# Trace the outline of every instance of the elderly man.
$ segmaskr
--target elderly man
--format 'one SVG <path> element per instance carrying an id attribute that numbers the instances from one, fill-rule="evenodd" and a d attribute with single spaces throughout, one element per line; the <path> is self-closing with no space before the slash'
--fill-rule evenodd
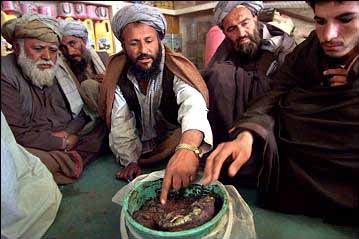
<path id="1" fill-rule="evenodd" d="M 95 119 L 97 115 L 97 102 L 99 85 L 103 80 L 105 69 L 105 64 L 107 64 L 108 56 L 106 52 L 101 53 L 102 59 L 95 50 L 90 47 L 87 47 L 88 31 L 84 24 L 78 21 L 72 20 L 59 20 L 60 29 L 63 36 L 61 40 L 60 50 L 61 50 L 73 74 L 72 77 L 78 80 L 81 85 L 81 94 L 85 102 L 85 112 L 92 116 Z"/>
<path id="2" fill-rule="evenodd" d="M 81 131 L 87 120 L 82 110 L 83 103 L 78 91 L 78 85 L 68 77 L 69 73 L 58 55 L 59 41 L 61 37 L 56 20 L 49 17 L 36 14 L 26 14 L 21 17 L 6 22 L 2 28 L 2 33 L 6 40 L 12 44 L 15 52 L 3 58 L 1 72 L 1 99 L 2 110 L 5 115 L 18 143 L 23 146 L 31 153 L 40 158 L 52 173 L 56 182 L 60 184 L 72 183 L 79 177 L 85 165 L 97 157 L 105 131 L 104 127 L 99 127 L 95 130 L 87 133 Z"/>
<path id="3" fill-rule="evenodd" d="M 206 161 L 204 184 L 217 180 L 224 161 L 229 155 L 232 162 L 228 172 L 230 176 L 234 176 L 249 162 L 253 144 L 258 143 L 262 145 L 261 169 L 259 175 L 259 188 L 265 205 L 287 212 L 320 215 L 330 221 L 338 223 L 358 223 L 354 218 L 355 210 L 358 206 L 358 189 L 357 180 L 359 173 L 359 102 L 358 97 L 359 75 L 359 1 L 309 1 L 315 13 L 315 31 L 291 53 L 273 79 L 272 92 L 256 101 L 237 123 L 232 134 L 235 140 L 219 145 Z"/>
<path id="4" fill-rule="evenodd" d="M 205 78 L 209 92 L 210 97 L 209 112 L 209 119 L 212 127 L 215 145 L 224 141 L 228 140 L 228 131 L 233 127 L 233 123 L 246 111 L 251 101 L 256 98 L 266 93 L 269 89 L 269 80 L 278 67 L 283 61 L 285 57 L 295 46 L 295 41 L 284 32 L 273 26 L 258 21 L 257 17 L 263 6 L 262 1 L 223 1 L 218 3 L 215 9 L 214 19 L 216 23 L 222 30 L 226 38 L 219 47 L 212 58 L 205 73 Z"/>
<path id="5" fill-rule="evenodd" d="M 117 159 L 126 167 L 117 174 L 120 178 L 127 179 L 140 174 L 139 164 L 147 164 L 164 159 L 172 155 L 167 166 L 163 186 L 163 203 L 170 187 L 177 188 L 188 185 L 195 177 L 199 162 L 198 158 L 201 152 L 204 153 L 211 149 L 212 141 L 212 133 L 207 117 L 207 108 L 206 104 L 208 97 L 206 85 L 194 65 L 181 55 L 173 52 L 162 43 L 166 29 L 166 20 L 159 10 L 142 4 L 135 4 L 124 7 L 112 19 L 112 28 L 115 35 L 122 43 L 124 50 L 111 58 L 106 73 L 104 83 L 100 89 L 100 109 L 110 128 L 110 146 Z"/>

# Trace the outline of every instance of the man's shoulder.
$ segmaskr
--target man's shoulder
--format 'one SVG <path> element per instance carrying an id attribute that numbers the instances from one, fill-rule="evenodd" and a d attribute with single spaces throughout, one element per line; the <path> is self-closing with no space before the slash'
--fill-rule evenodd
<path id="1" fill-rule="evenodd" d="M 315 31 L 312 31 L 308 37 L 305 40 L 295 47 L 291 55 L 293 56 L 291 57 L 296 57 L 298 60 L 307 61 L 314 57 L 316 57 L 318 55 L 318 51 L 320 48 L 320 44 L 316 35 Z"/>
<path id="2" fill-rule="evenodd" d="M 115 65 L 116 65 L 119 63 L 117 62 L 126 61 L 126 56 L 123 51 L 116 53 L 110 56 L 109 55 L 108 64 L 107 66 L 109 67 Z"/>
<path id="3" fill-rule="evenodd" d="M 299 44 L 298 43 L 298 48 L 304 50 L 309 50 L 313 48 L 316 48 L 318 50 L 319 45 L 320 47 L 319 41 L 317 37 L 316 32 L 313 30 L 304 41 Z"/>
<path id="4" fill-rule="evenodd" d="M 15 55 L 12 53 L 5 56 L 1 57 L 1 80 L 7 81 L 10 82 L 14 81 L 17 79 L 19 79 L 19 77 L 21 74 L 21 72 L 19 66 L 17 65 Z"/>
<path id="5" fill-rule="evenodd" d="M 108 63 L 110 55 L 109 56 L 108 52 L 104 51 L 96 51 L 96 53 L 99 57 L 104 65 L 106 66 Z"/>
<path id="6" fill-rule="evenodd" d="M 11 68 L 16 68 L 17 66 L 15 56 L 13 53 L 1 57 L 1 72 L 4 73 L 8 72 Z"/>

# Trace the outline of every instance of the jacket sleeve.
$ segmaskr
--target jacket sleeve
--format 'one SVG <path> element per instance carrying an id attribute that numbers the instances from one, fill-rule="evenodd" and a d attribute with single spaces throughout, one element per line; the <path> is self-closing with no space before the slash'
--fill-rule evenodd
<path id="1" fill-rule="evenodd" d="M 178 114 L 178 121 L 181 125 L 182 133 L 188 130 L 194 129 L 202 132 L 204 136 L 204 143 L 200 146 L 203 153 L 206 153 L 212 149 L 213 143 L 213 138 L 211 128 L 207 116 L 208 110 L 206 106 L 206 103 L 201 93 L 183 81 L 176 77 L 174 77 L 174 82 L 173 87 L 179 107 Z"/>
<path id="2" fill-rule="evenodd" d="M 137 162 L 141 155 L 142 151 L 142 144 L 136 131 L 136 124 L 135 115 L 130 111 L 126 102 L 119 87 L 117 87 L 115 93 L 115 98 L 112 111 L 111 118 L 111 128 L 109 136 L 109 141 L 110 147 L 116 158 L 122 165 L 126 166 L 132 162 Z"/>

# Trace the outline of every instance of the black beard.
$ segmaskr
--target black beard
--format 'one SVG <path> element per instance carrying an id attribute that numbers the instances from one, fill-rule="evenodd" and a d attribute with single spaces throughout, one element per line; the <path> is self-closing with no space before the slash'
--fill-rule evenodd
<path id="1" fill-rule="evenodd" d="M 160 65 L 162 57 L 162 50 L 160 45 L 158 55 L 155 57 L 146 54 L 142 54 L 136 58 L 136 62 L 134 62 L 131 60 L 132 65 L 130 69 L 130 70 L 135 76 L 137 80 L 148 80 L 156 76 L 161 72 L 160 69 Z M 137 65 L 137 61 L 142 58 L 146 58 L 149 57 L 153 60 L 153 63 L 149 69 L 143 69 Z"/>
<path id="2" fill-rule="evenodd" d="M 91 58 L 89 53 L 86 49 L 84 52 L 84 56 L 82 57 L 80 61 L 78 61 L 69 55 L 65 53 L 64 54 L 65 57 L 69 63 L 70 67 L 73 72 L 77 77 L 84 73 L 86 69 L 90 62 Z"/>
<path id="3" fill-rule="evenodd" d="M 238 38 L 234 44 L 234 48 L 236 53 L 240 58 L 245 59 L 254 59 L 257 54 L 261 43 L 260 34 L 257 27 L 255 30 L 253 35 L 248 35 L 247 37 L 249 38 L 250 42 L 246 44 L 241 44 L 240 41 L 243 38 Z"/>

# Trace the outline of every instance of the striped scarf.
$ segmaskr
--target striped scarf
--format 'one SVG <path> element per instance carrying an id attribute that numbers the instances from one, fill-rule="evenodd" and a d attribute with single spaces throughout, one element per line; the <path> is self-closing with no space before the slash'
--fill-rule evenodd
<path id="1" fill-rule="evenodd" d="M 72 114 L 75 117 L 79 114 L 83 106 L 83 102 L 80 95 L 76 84 L 74 79 L 71 78 L 72 74 L 71 75 L 67 68 L 62 58 L 63 57 L 58 57 L 58 61 L 59 65 L 58 71 L 56 73 L 56 77 L 60 86 L 63 91 L 68 102 L 70 106 Z"/>

